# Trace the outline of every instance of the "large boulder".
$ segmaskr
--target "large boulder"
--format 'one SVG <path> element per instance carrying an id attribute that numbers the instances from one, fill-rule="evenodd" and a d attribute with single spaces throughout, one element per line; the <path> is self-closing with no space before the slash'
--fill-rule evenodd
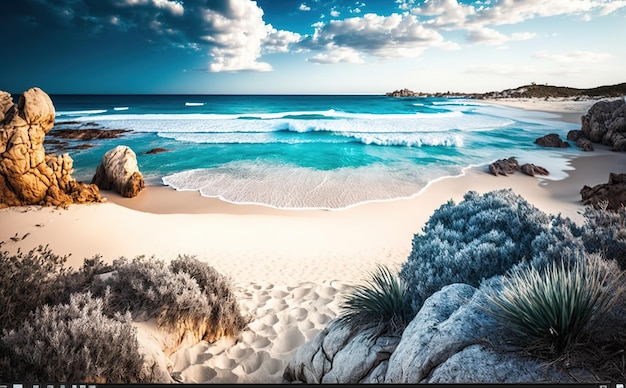
<path id="1" fill-rule="evenodd" d="M 564 372 L 507 348 L 508 335 L 504 328 L 492 318 L 485 307 L 489 303 L 485 293 L 467 284 L 453 284 L 445 287 L 427 299 L 416 316 L 405 329 L 401 337 L 372 336 L 372 332 L 353 330 L 335 320 L 310 342 L 302 346 L 288 365 L 284 374 L 284 380 L 311 383 L 512 383 L 557 382 L 594 381 L 594 376 L 585 371 L 571 370 Z"/>
<path id="2" fill-rule="evenodd" d="M 138 168 L 136 155 L 128 146 L 118 146 L 104 154 L 102 162 L 98 167 L 92 181 L 92 183 L 97 185 L 100 189 L 107 190 L 115 190 L 123 196 L 130 198 L 136 197 L 145 186 L 144 178 Z"/>
<path id="3" fill-rule="evenodd" d="M 45 135 L 54 127 L 55 110 L 51 100 L 45 92 L 38 88 L 31 88 L 22 94 L 17 105 L 12 104 L 9 93 L 0 92 L 0 109 L 2 109 L 0 124 L 0 207 L 30 205 L 48 205 L 65 207 L 73 203 L 100 202 L 101 198 L 97 187 L 78 182 L 71 177 L 73 161 L 69 155 L 46 155 L 43 145 Z"/>
<path id="4" fill-rule="evenodd" d="M 608 183 L 604 184 L 601 184 L 591 187 L 585 185 L 580 191 L 582 199 L 583 205 L 596 205 L 605 202 L 607 203 L 607 208 L 611 210 L 619 210 L 622 206 L 626 205 L 626 173 L 610 173 Z"/>
<path id="5" fill-rule="evenodd" d="M 489 170 L 492 174 L 496 176 L 501 175 L 506 176 L 515 173 L 519 168 L 519 162 L 513 157 L 509 157 L 511 158 L 497 160 L 489 165 Z"/>
<path id="6" fill-rule="evenodd" d="M 624 99 L 612 101 L 600 101 L 594 104 L 581 119 L 582 126 L 581 130 L 585 137 L 595 143 L 602 143 L 610 146 L 616 151 L 626 151 L 626 103 Z"/>
<path id="7" fill-rule="evenodd" d="M 335 319 L 310 342 L 300 347 L 284 371 L 283 378 L 288 382 L 323 383 L 383 383 L 388 359 L 399 342 L 399 338 L 386 336 L 376 337 L 368 330 L 363 331 L 353 330 L 347 325 Z"/>

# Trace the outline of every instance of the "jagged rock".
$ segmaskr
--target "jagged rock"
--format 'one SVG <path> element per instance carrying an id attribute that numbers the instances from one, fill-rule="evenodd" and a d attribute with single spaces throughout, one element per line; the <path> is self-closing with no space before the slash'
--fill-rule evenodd
<path id="1" fill-rule="evenodd" d="M 405 88 L 406 89 L 396 90 L 392 92 L 388 92 L 384 95 L 394 97 L 413 97 L 419 95 L 413 91 L 410 90 Z"/>
<path id="2" fill-rule="evenodd" d="M 132 198 L 138 195 L 141 190 L 146 186 L 142 175 L 139 171 L 137 162 L 136 155 L 129 147 L 123 146 L 118 146 L 108 152 L 102 157 L 102 162 L 98 167 L 92 181 L 92 183 L 97 185 L 100 189 L 107 190 L 114 190 L 125 197 Z"/>
<path id="3" fill-rule="evenodd" d="M 576 144 L 581 150 L 586 151 L 593 151 L 594 149 L 592 142 L 588 139 L 584 137 L 580 137 L 576 142 Z"/>
<path id="4" fill-rule="evenodd" d="M 581 137 L 585 137 L 584 133 L 580 130 L 570 130 L 567 134 L 566 138 L 571 141 L 575 141 L 574 142 L 578 141 Z"/>
<path id="5" fill-rule="evenodd" d="M 613 101 L 600 101 L 594 104 L 582 118 L 582 132 L 591 142 L 598 143 L 602 143 L 613 147 L 613 150 L 620 151 L 626 150 L 626 142 L 625 138 L 626 128 L 626 102 L 622 99 Z"/>
<path id="6" fill-rule="evenodd" d="M 0 106 L 3 110 L 0 125 L 0 207 L 30 205 L 49 205 L 65 207 L 73 203 L 98 202 L 102 200 L 97 187 L 77 182 L 71 177 L 73 161 L 69 155 L 46 155 L 43 144 L 45 136 L 54 125 L 55 109 L 48 95 L 39 88 L 31 88 L 22 94 L 17 105 L 9 104 L 7 97 L 8 93 L 0 93 Z"/>
<path id="7" fill-rule="evenodd" d="M 593 187 L 585 186 L 580 191 L 582 199 L 583 205 L 596 205 L 602 202 L 607 202 L 609 210 L 618 210 L 622 205 L 626 205 L 626 173 L 610 173 L 608 183 L 604 184 L 600 184 Z"/>
<path id="8" fill-rule="evenodd" d="M 158 148 L 154 148 L 144 153 L 145 154 L 156 154 L 163 153 L 171 151 L 169 150 L 164 148 L 156 147 Z"/>
<path id="9" fill-rule="evenodd" d="M 331 323 L 310 342 L 300 347 L 284 371 L 283 378 L 288 382 L 325 383 L 348 383 L 383 382 L 386 363 L 399 341 L 399 337 L 373 337 L 369 331 L 352 331 L 350 327 L 336 320 Z"/>
<path id="10" fill-rule="evenodd" d="M 112 139 L 120 137 L 122 134 L 133 131 L 118 129 L 110 129 L 91 128 L 87 129 L 55 129 L 50 132 L 49 136 L 67 139 L 73 139 L 87 141 L 91 140 Z"/>
<path id="11" fill-rule="evenodd" d="M 385 383 L 410 383 L 495 382 L 526 383 L 542 381 L 561 382 L 574 382 L 573 378 L 552 368 L 545 367 L 539 362 L 522 356 L 516 353 L 506 353 L 497 350 L 499 344 L 503 344 L 507 339 L 507 335 L 485 309 L 488 304 L 485 294 L 471 286 L 464 284 L 454 284 L 447 286 L 427 299 L 423 306 L 405 330 L 399 343 L 389 360 Z"/>
<path id="12" fill-rule="evenodd" d="M 549 175 L 549 174 L 548 170 L 542 167 L 534 165 L 535 164 L 525 163 L 527 164 L 523 164 L 520 168 L 520 171 L 527 175 L 531 176 L 540 175 Z"/>
<path id="13" fill-rule="evenodd" d="M 585 371 L 561 371 L 511 350 L 503 350 L 510 339 L 507 330 L 491 316 L 485 307 L 489 304 L 485 293 L 467 284 L 453 284 L 445 287 L 427 299 L 418 313 L 405 329 L 401 337 L 372 337 L 369 332 L 360 331 L 333 321 L 310 342 L 301 347 L 285 369 L 284 378 L 288 382 L 325 383 L 493 383 L 504 382 L 515 383 L 548 382 L 574 382 L 576 377 L 583 381 L 595 381 L 594 376 Z"/>
<path id="14" fill-rule="evenodd" d="M 558 134 L 549 134 L 536 139 L 535 143 L 541 146 L 546 147 L 561 148 L 565 148 L 570 146 L 568 142 L 562 140 Z"/>
<path id="15" fill-rule="evenodd" d="M 506 175 L 512 174 L 519 169 L 518 161 L 513 157 L 506 159 L 501 159 L 494 162 L 489 165 L 489 170 L 492 174 L 496 176 L 501 175 L 508 176 Z"/>

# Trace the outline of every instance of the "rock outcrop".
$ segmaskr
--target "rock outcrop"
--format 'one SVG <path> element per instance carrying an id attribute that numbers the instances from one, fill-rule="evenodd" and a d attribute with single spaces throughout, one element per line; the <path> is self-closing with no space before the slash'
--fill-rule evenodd
<path id="1" fill-rule="evenodd" d="M 31 88 L 20 96 L 18 104 L 14 105 L 10 95 L 5 92 L 0 92 L 0 153 L 0 207 L 31 205 L 67 206 L 73 203 L 101 202 L 98 187 L 78 182 L 71 177 L 73 160 L 67 153 L 60 156 L 50 154 L 46 156 L 43 144 L 45 136 L 54 125 L 55 111 L 52 101 L 46 93 L 38 88 Z"/>
<path id="2" fill-rule="evenodd" d="M 467 284 L 454 284 L 445 287 L 428 298 L 416 316 L 409 324 L 400 338 L 386 337 L 371 338 L 364 333 L 351 333 L 349 329 L 333 321 L 328 327 L 298 351 L 285 370 L 284 377 L 286 381 L 352 383 L 502 383 L 558 382 L 594 381 L 594 376 L 585 371 L 571 370 L 566 373 L 513 351 L 504 351 L 507 335 L 484 308 L 488 303 L 484 293 Z"/>
<path id="3" fill-rule="evenodd" d="M 102 159 L 102 163 L 98 167 L 92 181 L 92 183 L 97 185 L 100 189 L 107 190 L 115 190 L 123 196 L 128 198 L 132 198 L 138 195 L 141 190 L 146 186 L 143 177 L 138 168 L 136 155 L 129 147 L 123 146 L 119 146 L 105 153 Z"/>
<path id="4" fill-rule="evenodd" d="M 601 184 L 591 187 L 585 185 L 580 191 L 583 204 L 588 205 L 596 205 L 602 202 L 608 203 L 607 208 L 611 210 L 619 210 L 624 205 L 626 205 L 626 173 L 610 173 L 608 183 L 604 184 Z"/>
<path id="5" fill-rule="evenodd" d="M 520 166 L 516 158 L 512 157 L 506 159 L 501 159 L 494 162 L 489 165 L 489 172 L 496 176 L 502 175 L 507 176 L 516 172 L 516 171 L 520 171 L 525 174 L 530 176 L 541 175 L 549 175 L 548 170 L 542 167 L 534 165 L 535 164 L 526 163 Z"/>
<path id="6" fill-rule="evenodd" d="M 626 151 L 626 102 L 624 98 L 613 101 L 600 101 L 596 103 L 588 110 L 587 114 L 581 117 L 582 127 L 580 131 L 570 131 L 567 138 L 576 138 L 577 144 L 581 148 L 585 149 L 590 147 L 590 143 L 601 143 L 612 147 L 613 151 Z"/>
<path id="7" fill-rule="evenodd" d="M 570 146 L 568 142 L 562 140 L 558 134 L 553 133 L 541 137 L 536 139 L 535 142 L 537 144 L 544 147 L 561 148 L 566 148 Z"/>
<path id="8" fill-rule="evenodd" d="M 525 174 L 530 176 L 541 175 L 549 175 L 549 174 L 548 170 L 540 166 L 537 166 L 533 164 L 527 163 L 520 166 L 520 171 Z"/>
<path id="9" fill-rule="evenodd" d="M 406 89 L 396 90 L 392 92 L 388 92 L 384 95 L 391 97 L 414 97 L 419 95 L 419 94 L 411 90 L 404 88 Z"/>
<path id="10" fill-rule="evenodd" d="M 493 175 L 498 176 L 500 175 L 507 176 L 516 172 L 519 168 L 519 162 L 513 157 L 506 159 L 501 159 L 494 162 L 489 165 L 489 170 Z"/>

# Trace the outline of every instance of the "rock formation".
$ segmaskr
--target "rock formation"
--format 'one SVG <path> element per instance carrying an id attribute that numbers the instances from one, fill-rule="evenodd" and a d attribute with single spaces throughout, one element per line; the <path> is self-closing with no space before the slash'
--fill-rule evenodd
<path id="1" fill-rule="evenodd" d="M 540 175 L 549 175 L 549 174 L 548 170 L 542 167 L 534 165 L 534 164 L 527 163 L 520 166 L 520 171 L 527 175 L 531 176 Z"/>
<path id="2" fill-rule="evenodd" d="M 384 95 L 391 97 L 411 97 L 418 96 L 419 94 L 411 90 L 404 88 L 406 89 L 396 90 L 392 92 L 388 92 Z"/>
<path id="3" fill-rule="evenodd" d="M 611 210 L 619 210 L 621 206 L 626 205 L 626 173 L 610 173 L 608 183 L 604 184 L 600 184 L 593 187 L 585 186 L 580 190 L 583 204 L 588 205 L 596 205 L 602 202 L 607 202 L 608 204 L 607 208 Z"/>
<path id="4" fill-rule="evenodd" d="M 549 134 L 536 139 L 535 143 L 541 146 L 546 147 L 561 148 L 565 148 L 570 146 L 568 142 L 562 140 L 558 134 L 552 133 L 554 134 Z"/>
<path id="5" fill-rule="evenodd" d="M 581 117 L 582 127 L 580 131 L 570 131 L 567 138 L 571 140 L 576 139 L 578 146 L 585 150 L 593 150 L 591 143 L 601 143 L 612 147 L 613 151 L 626 151 L 626 102 L 623 97 L 622 99 L 613 101 L 600 101 L 596 103 L 588 110 L 587 114 Z"/>
<path id="6" fill-rule="evenodd" d="M 5 92 L 0 92 L 0 168 L 0 207 L 30 205 L 48 205 L 65 207 L 73 203 L 101 202 L 98 187 L 78 182 L 71 177 L 73 161 L 69 155 L 46 155 L 43 144 L 45 136 L 54 125 L 55 109 L 48 95 L 39 88 L 32 88 L 21 94 L 18 105 L 14 105 L 10 95 Z"/>
<path id="7" fill-rule="evenodd" d="M 501 159 L 494 162 L 489 165 L 489 170 L 492 174 L 496 176 L 501 175 L 508 176 L 506 175 L 512 174 L 519 169 L 518 161 L 513 157 L 506 159 Z"/>
<path id="8" fill-rule="evenodd" d="M 143 175 L 139 172 L 136 155 L 129 147 L 123 146 L 119 146 L 105 153 L 102 159 L 102 163 L 98 167 L 92 181 L 95 184 L 103 190 L 115 190 L 123 196 L 128 198 L 132 198 L 138 195 L 145 186 Z"/>
<path id="9" fill-rule="evenodd" d="M 500 175 L 507 176 L 516 172 L 516 171 L 520 171 L 525 174 L 530 176 L 541 175 L 549 175 L 548 170 L 542 167 L 533 164 L 527 163 L 521 166 L 519 164 L 515 157 L 511 157 L 507 159 L 501 159 L 494 162 L 489 165 L 489 170 L 493 175 L 498 176 Z"/>
<path id="10" fill-rule="evenodd" d="M 488 303 L 484 293 L 467 284 L 453 284 L 446 287 L 428 298 L 416 316 L 409 324 L 400 338 L 384 336 L 373 338 L 362 332 L 353 333 L 347 328 L 334 321 L 311 341 L 301 347 L 285 369 L 284 380 L 312 383 L 327 382 L 344 383 L 516 383 L 546 381 L 554 382 L 595 381 L 593 375 L 583 370 L 562 371 L 516 352 L 503 350 L 508 339 L 505 333 L 484 308 Z"/>

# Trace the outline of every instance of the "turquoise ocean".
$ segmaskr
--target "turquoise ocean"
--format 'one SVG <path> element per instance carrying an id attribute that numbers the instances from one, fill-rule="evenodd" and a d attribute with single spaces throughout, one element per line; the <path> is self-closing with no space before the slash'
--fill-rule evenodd
<path id="1" fill-rule="evenodd" d="M 522 163 L 528 162 L 546 167 L 551 173 L 548 179 L 561 179 L 566 176 L 567 160 L 581 152 L 575 147 L 555 150 L 539 147 L 533 143 L 537 137 L 550 133 L 559 133 L 563 138 L 570 129 L 578 129 L 579 125 L 559 121 L 557 115 L 490 105 L 476 100 L 452 98 L 397 98 L 369 95 L 290 95 L 286 96 L 270 95 L 52 95 L 56 111 L 56 128 L 90 128 L 95 124 L 105 129 L 128 129 L 133 131 L 116 139 L 93 141 L 94 147 L 84 150 L 70 150 L 77 180 L 90 181 L 104 153 L 117 145 L 127 145 L 137 153 L 139 166 L 148 184 L 170 186 L 178 190 L 197 190 L 204 196 L 215 197 L 234 203 L 255 203 L 282 208 L 346 208 L 360 203 L 413 196 L 433 181 L 446 177 L 459 175 L 470 166 L 485 166 L 494 160 L 514 156 Z M 164 154 L 144 154 L 156 147 L 168 149 Z"/>

